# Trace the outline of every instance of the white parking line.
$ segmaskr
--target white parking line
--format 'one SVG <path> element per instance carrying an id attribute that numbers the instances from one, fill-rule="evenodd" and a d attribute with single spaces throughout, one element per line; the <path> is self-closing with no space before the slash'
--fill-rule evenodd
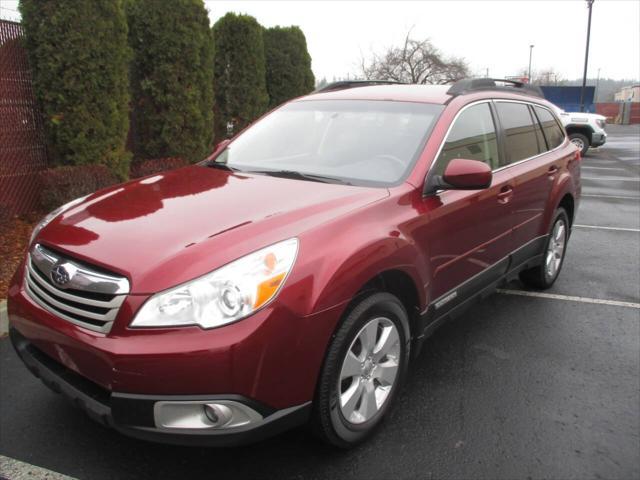
<path id="1" fill-rule="evenodd" d="M 627 302 L 583 297 L 563 295 L 539 292 L 503 289 L 498 289 L 497 292 L 502 294 L 524 296 L 558 300 L 569 301 L 584 303 L 605 305 L 638 309 L 640 309 L 640 303 Z"/>
<path id="2" fill-rule="evenodd" d="M 623 168 L 609 167 L 605 167 L 587 166 L 582 166 L 583 170 L 584 169 L 606 170 L 625 171 L 627 170 Z"/>
<path id="3" fill-rule="evenodd" d="M 616 231 L 635 232 L 640 232 L 640 229 L 633 228 L 617 227 L 599 226 L 589 225 L 575 224 L 574 227 L 579 228 L 595 229 L 610 230 Z"/>
<path id="4" fill-rule="evenodd" d="M 8 322 L 7 305 L 6 300 L 1 300 L 0 303 L 0 339 L 8 333 Z"/>
<path id="5" fill-rule="evenodd" d="M 632 182 L 640 182 L 640 178 L 636 178 L 614 177 L 588 177 L 582 176 L 581 178 L 584 180 L 588 180 L 609 181 Z"/>
<path id="6" fill-rule="evenodd" d="M 598 198 L 604 198 L 619 199 L 636 200 L 640 200 L 640 196 L 618 196 L 606 195 L 586 194 L 582 194 L 581 197 Z"/>

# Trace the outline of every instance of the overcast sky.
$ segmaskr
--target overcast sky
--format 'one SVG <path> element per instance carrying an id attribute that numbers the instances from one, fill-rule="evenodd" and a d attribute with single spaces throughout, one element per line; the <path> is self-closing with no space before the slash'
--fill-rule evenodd
<path id="1" fill-rule="evenodd" d="M 299 25 L 306 35 L 314 73 L 318 79 L 351 76 L 358 73 L 358 65 L 360 57 L 402 42 L 407 31 L 412 28 L 412 36 L 418 39 L 429 38 L 444 53 L 466 58 L 475 74 L 484 75 L 487 67 L 492 78 L 516 75 L 528 66 L 529 45 L 533 43 L 533 70 L 552 68 L 567 80 L 582 77 L 588 8 L 585 0 L 506 1 L 239 1 L 205 1 L 212 23 L 229 11 L 253 15 L 264 26 Z M 596 0 L 593 7 L 591 46 L 588 75 L 595 78 L 600 67 L 602 77 L 640 79 L 640 0 Z M 17 10 L 17 1 L 0 0 L 3 7 Z M 1 13 L 5 18 L 13 13 L 4 9 Z"/>
<path id="2" fill-rule="evenodd" d="M 357 74 L 360 55 L 401 43 L 408 30 L 413 27 L 411 35 L 418 39 L 428 38 L 445 53 L 466 58 L 475 73 L 484 75 L 487 67 L 492 77 L 515 75 L 528 66 L 529 45 L 533 43 L 533 70 L 552 67 L 567 79 L 582 77 L 588 11 L 586 0 L 560 1 L 386 1 L 206 1 L 213 22 L 229 11 L 252 14 L 263 26 L 298 25 L 305 32 L 316 78 Z M 637 0 L 619 1 L 595 0 L 593 11 L 589 75 L 595 77 L 600 67 L 602 77 L 623 78 L 640 78 L 640 4 Z"/>

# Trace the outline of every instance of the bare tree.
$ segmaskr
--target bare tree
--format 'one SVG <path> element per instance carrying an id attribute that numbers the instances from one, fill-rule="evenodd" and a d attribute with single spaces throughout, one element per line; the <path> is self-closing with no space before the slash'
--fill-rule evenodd
<path id="1" fill-rule="evenodd" d="M 554 68 L 550 67 L 537 72 L 537 75 L 532 75 L 532 83 L 539 85 L 560 85 L 564 83 L 564 80 L 561 74 L 558 73 Z"/>
<path id="2" fill-rule="evenodd" d="M 536 85 L 563 85 L 565 81 L 561 74 L 556 71 L 553 67 L 549 67 L 538 71 L 532 71 L 531 76 L 530 83 Z M 528 78 L 528 70 L 526 67 L 522 67 L 522 68 L 518 70 L 519 76 L 522 78 Z"/>
<path id="3" fill-rule="evenodd" d="M 427 39 L 420 41 L 412 39 L 409 31 L 402 46 L 389 48 L 381 54 L 373 54 L 371 59 L 367 61 L 363 55 L 360 68 L 362 76 L 368 80 L 386 80 L 418 84 L 444 84 L 451 83 L 463 78 L 470 76 L 468 65 L 462 58 L 452 57 L 446 57 Z"/>

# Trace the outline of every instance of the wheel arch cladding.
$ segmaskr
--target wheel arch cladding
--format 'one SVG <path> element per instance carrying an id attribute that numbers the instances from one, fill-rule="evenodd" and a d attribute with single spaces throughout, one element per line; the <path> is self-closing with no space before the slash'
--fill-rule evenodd
<path id="1" fill-rule="evenodd" d="M 591 126 L 585 125 L 568 125 L 566 128 L 567 133 L 570 135 L 574 133 L 578 133 L 583 135 L 587 138 L 590 143 L 592 139 L 593 130 Z"/>
<path id="2" fill-rule="evenodd" d="M 569 228 L 573 225 L 574 220 L 575 208 L 574 198 L 570 193 L 566 193 L 562 198 L 557 207 L 563 207 L 567 213 L 569 221 Z"/>
<path id="3" fill-rule="evenodd" d="M 405 332 L 405 336 L 410 340 L 420 333 L 420 313 L 421 309 L 420 298 L 417 285 L 412 277 L 404 271 L 399 269 L 390 269 L 381 272 L 371 278 L 365 283 L 360 288 L 349 303 L 342 316 L 342 320 L 347 317 L 352 310 L 367 296 L 377 292 L 382 292 L 391 294 L 398 298 L 405 309 L 409 323 L 408 327 L 409 331 Z M 342 322 L 335 326 L 337 330 Z"/>
<path id="4" fill-rule="evenodd" d="M 556 211 L 558 207 L 564 207 L 569 217 L 570 226 L 573 224 L 573 218 L 576 212 L 575 195 L 575 186 L 573 177 L 567 172 L 563 172 L 553 188 L 548 201 L 545 212 L 545 220 L 543 223 L 543 227 L 540 234 L 545 236 L 548 232 L 554 217 Z"/>
<path id="5" fill-rule="evenodd" d="M 418 333 L 417 330 L 419 326 L 418 318 L 421 310 L 421 304 L 417 286 L 414 280 L 410 275 L 403 271 L 398 269 L 390 269 L 382 272 L 371 279 L 365 284 L 361 290 L 372 289 L 387 292 L 397 297 L 403 305 L 407 313 L 409 319 L 410 335 L 412 337 Z"/>

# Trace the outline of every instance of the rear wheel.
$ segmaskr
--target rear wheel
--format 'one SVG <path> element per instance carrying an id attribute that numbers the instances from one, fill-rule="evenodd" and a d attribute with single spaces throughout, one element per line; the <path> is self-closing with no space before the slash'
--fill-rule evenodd
<path id="1" fill-rule="evenodd" d="M 584 135 L 580 133 L 573 133 L 569 135 L 570 141 L 579 149 L 582 156 L 586 154 L 589 148 L 589 142 L 588 138 Z"/>
<path id="2" fill-rule="evenodd" d="M 361 301 L 347 316 L 333 338 L 320 376 L 312 418 L 313 431 L 326 442 L 342 448 L 349 448 L 370 436 L 388 411 L 396 397 L 407 368 L 408 354 L 408 317 L 403 305 L 395 296 L 387 293 L 376 293 Z"/>
<path id="3" fill-rule="evenodd" d="M 568 216 L 564 208 L 559 208 L 556 212 L 553 223 L 546 242 L 542 264 L 531 269 L 521 272 L 520 277 L 525 284 L 538 289 L 547 289 L 551 287 L 557 278 L 562 267 L 565 255 L 569 232 L 569 221 Z"/>

